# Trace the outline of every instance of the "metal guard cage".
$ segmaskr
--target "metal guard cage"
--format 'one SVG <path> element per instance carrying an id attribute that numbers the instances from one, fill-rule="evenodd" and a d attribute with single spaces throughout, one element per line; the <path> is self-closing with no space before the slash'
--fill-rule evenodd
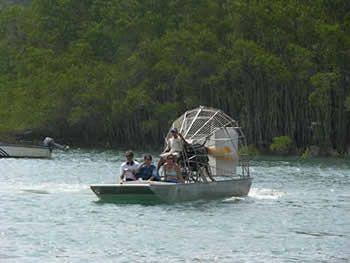
<path id="1" fill-rule="evenodd" d="M 191 182 L 203 182 L 219 180 L 223 180 L 228 177 L 249 177 L 249 159 L 247 153 L 246 139 L 238 123 L 222 111 L 217 109 L 201 106 L 200 107 L 187 111 L 172 123 L 171 127 L 166 137 L 167 140 L 171 135 L 170 130 L 173 128 L 177 128 L 184 138 L 189 143 L 184 145 L 184 149 L 178 161 L 182 168 L 182 173 L 186 180 Z M 241 167 L 241 172 L 237 173 L 237 167 Z"/>

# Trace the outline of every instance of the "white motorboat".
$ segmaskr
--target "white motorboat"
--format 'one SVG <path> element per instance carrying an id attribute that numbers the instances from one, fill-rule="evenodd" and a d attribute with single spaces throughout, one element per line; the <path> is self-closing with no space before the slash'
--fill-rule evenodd
<path id="1" fill-rule="evenodd" d="M 0 158 L 51 158 L 51 151 L 49 147 L 42 146 L 28 145 L 14 144 L 0 143 Z"/>
<path id="2" fill-rule="evenodd" d="M 51 137 L 47 137 L 43 141 L 41 145 L 18 144 L 0 143 L 0 158 L 51 158 L 51 154 L 53 149 L 58 149 L 66 151 L 69 149 L 69 145 L 61 145 L 57 143 Z"/>
<path id="3" fill-rule="evenodd" d="M 129 200 L 134 201 L 156 200 L 173 203 L 174 202 L 191 201 L 201 199 L 213 199 L 248 195 L 252 182 L 252 178 L 249 171 L 249 159 L 244 155 L 246 144 L 245 137 L 237 122 L 220 110 L 201 106 L 195 109 L 186 112 L 176 120 L 173 123 L 170 130 L 176 128 L 187 142 L 181 155 L 178 161 L 181 167 L 182 174 L 185 179 L 184 183 L 155 182 L 139 181 L 123 182 L 119 184 L 94 184 L 90 186 L 91 190 L 102 200 L 114 201 L 116 202 Z"/>

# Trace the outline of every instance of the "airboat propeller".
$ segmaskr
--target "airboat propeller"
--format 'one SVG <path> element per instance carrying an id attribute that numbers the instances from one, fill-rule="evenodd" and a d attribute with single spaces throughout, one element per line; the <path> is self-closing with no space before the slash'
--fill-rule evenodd
<path id="1" fill-rule="evenodd" d="M 218 109 L 201 106 L 200 107 L 187 111 L 177 119 L 173 123 L 171 128 L 177 128 L 187 142 L 191 142 L 189 148 L 194 146 L 198 149 L 200 144 L 205 148 L 208 159 L 207 164 L 203 158 L 196 158 L 192 156 L 183 156 L 185 166 L 194 167 L 193 161 L 194 162 L 198 161 L 197 166 L 205 166 L 212 177 L 213 176 L 234 176 L 237 172 L 237 167 L 242 159 L 243 161 L 243 156 L 239 156 L 239 149 L 246 147 L 246 139 L 241 129 L 236 121 L 222 111 Z M 192 149 L 192 151 L 195 156 L 204 155 L 203 151 L 196 153 L 196 151 Z M 192 158 L 189 163 L 185 161 Z"/>

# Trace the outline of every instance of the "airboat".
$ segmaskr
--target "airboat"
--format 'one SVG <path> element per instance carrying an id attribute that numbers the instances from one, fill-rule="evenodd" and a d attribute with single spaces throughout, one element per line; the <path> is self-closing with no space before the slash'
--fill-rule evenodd
<path id="1" fill-rule="evenodd" d="M 93 192 L 102 200 L 124 201 L 129 199 L 146 200 L 151 200 L 171 203 L 176 202 L 191 201 L 203 199 L 214 199 L 232 197 L 239 197 L 248 195 L 252 182 L 252 178 L 249 171 L 249 159 L 246 154 L 246 139 L 241 128 L 236 121 L 222 111 L 217 109 L 200 106 L 200 107 L 187 111 L 181 116 L 173 122 L 166 137 L 169 138 L 171 129 L 176 128 L 188 143 L 184 145 L 184 149 L 179 158 L 178 162 L 182 168 L 182 174 L 185 179 L 185 183 L 178 183 L 138 181 L 124 182 L 117 184 L 94 184 L 90 186 Z"/>

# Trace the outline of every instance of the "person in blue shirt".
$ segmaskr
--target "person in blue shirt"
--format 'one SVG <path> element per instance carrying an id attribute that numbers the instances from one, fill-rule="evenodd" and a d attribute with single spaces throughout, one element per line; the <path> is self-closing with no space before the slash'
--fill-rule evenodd
<path id="1" fill-rule="evenodd" d="M 160 177 L 158 174 L 156 166 L 152 164 L 152 156 L 150 155 L 145 155 L 144 157 L 144 161 L 139 167 L 137 171 L 136 176 L 137 179 L 141 178 L 142 180 L 155 181 L 160 181 Z"/>

